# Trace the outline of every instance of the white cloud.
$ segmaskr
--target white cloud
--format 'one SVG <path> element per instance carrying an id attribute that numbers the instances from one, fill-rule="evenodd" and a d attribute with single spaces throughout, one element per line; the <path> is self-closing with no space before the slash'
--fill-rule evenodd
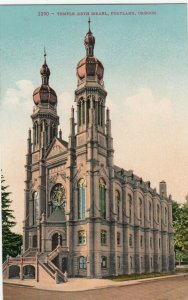
<path id="1" fill-rule="evenodd" d="M 29 80 L 20 80 L 16 82 L 16 88 L 8 88 L 5 94 L 4 100 L 3 103 L 4 107 L 8 105 L 11 105 L 12 108 L 19 108 L 20 105 L 24 105 L 24 109 L 25 108 L 27 107 L 28 109 L 32 108 L 33 105 L 32 98 L 31 94 L 32 95 L 34 90 L 34 86 L 32 82 Z"/>
<path id="2" fill-rule="evenodd" d="M 181 116 L 175 116 L 175 112 L 173 108 L 173 104 L 171 100 L 165 97 L 157 99 L 150 88 L 142 88 L 134 95 L 130 96 L 121 104 L 116 105 L 116 116 L 113 109 L 111 114 L 112 120 L 112 127 L 114 140 L 115 158 L 115 163 L 127 169 L 133 169 L 137 175 L 141 176 L 146 180 L 151 180 L 153 186 L 158 186 L 158 182 L 163 179 L 167 181 L 169 185 L 169 191 L 174 195 L 176 200 L 183 200 L 188 190 L 186 190 L 186 183 L 185 178 L 188 177 L 188 159 L 187 155 L 188 139 L 186 132 L 187 125 L 185 119 L 183 123 Z"/>
<path id="3" fill-rule="evenodd" d="M 130 109 L 131 118 L 133 114 L 134 115 L 146 122 L 151 119 L 154 118 L 156 119 L 161 118 L 171 118 L 173 114 L 173 110 L 171 101 L 167 98 L 164 97 L 158 100 L 156 99 L 155 98 L 153 94 L 151 89 L 147 88 L 143 88 L 138 91 L 138 93 L 134 95 L 127 98 L 124 104 L 126 106 Z"/>

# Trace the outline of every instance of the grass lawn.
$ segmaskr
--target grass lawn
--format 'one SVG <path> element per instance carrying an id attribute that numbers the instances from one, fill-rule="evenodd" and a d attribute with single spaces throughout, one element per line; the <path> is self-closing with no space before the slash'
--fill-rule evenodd
<path id="1" fill-rule="evenodd" d="M 176 275 L 180 273 L 187 273 L 188 271 L 188 269 L 183 269 L 173 272 L 166 272 L 151 273 L 133 274 L 127 275 L 126 273 L 125 275 L 113 276 L 106 277 L 106 279 L 110 279 L 114 281 L 120 282 L 121 281 L 135 280 L 149 278 L 159 277 L 163 276 Z"/>

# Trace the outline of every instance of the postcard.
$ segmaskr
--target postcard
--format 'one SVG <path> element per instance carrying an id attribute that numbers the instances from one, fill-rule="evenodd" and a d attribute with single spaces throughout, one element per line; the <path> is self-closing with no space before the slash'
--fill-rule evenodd
<path id="1" fill-rule="evenodd" d="M 0 76 L 2 163 L 3 187 L 8 194 L 4 199 L 10 213 L 15 219 L 8 215 L 9 221 L 17 223 L 6 227 L 7 236 L 3 259 L 3 276 L 5 281 L 39 288 L 73 292 L 96 288 L 100 286 L 109 287 L 110 276 L 114 276 L 173 271 L 175 264 L 173 243 L 172 200 L 183 203 L 188 193 L 187 185 L 188 171 L 188 131 L 187 120 L 188 116 L 187 85 L 188 72 L 187 63 L 187 3 L 129 4 L 119 4 L 0 5 L 0 57 L 1 65 Z M 16 291 L 6 285 L 4 297 L 5 300 Z"/>

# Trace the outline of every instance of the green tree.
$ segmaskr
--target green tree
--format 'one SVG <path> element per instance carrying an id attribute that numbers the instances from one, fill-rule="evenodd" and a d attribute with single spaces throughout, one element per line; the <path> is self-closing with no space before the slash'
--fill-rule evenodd
<path id="1" fill-rule="evenodd" d="M 14 257 L 14 256 L 18 255 L 21 251 L 22 240 L 22 236 L 11 231 L 12 227 L 14 227 L 16 223 L 15 218 L 13 214 L 13 210 L 10 207 L 12 201 L 10 197 L 11 192 L 8 191 L 9 186 L 5 184 L 5 180 L 2 174 L 1 176 L 1 197 L 2 217 L 2 235 L 3 255 L 3 261 L 5 261 L 7 256 L 7 254 Z"/>
<path id="2" fill-rule="evenodd" d="M 179 264 L 183 259 L 188 259 L 188 200 L 186 196 L 187 201 L 183 204 L 180 204 L 174 201 L 173 202 L 172 208 L 173 212 L 173 217 L 174 235 L 174 241 L 175 247 L 176 259 L 179 260 Z"/>

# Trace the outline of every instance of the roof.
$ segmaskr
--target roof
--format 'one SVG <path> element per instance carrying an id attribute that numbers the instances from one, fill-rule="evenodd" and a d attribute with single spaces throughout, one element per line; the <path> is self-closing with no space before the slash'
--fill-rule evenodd
<path id="1" fill-rule="evenodd" d="M 119 167 L 115 165 L 114 164 L 114 169 L 116 178 L 122 180 L 126 177 L 126 182 L 133 186 L 136 186 L 140 188 L 145 192 L 150 192 L 151 194 L 161 196 L 156 192 L 156 188 L 151 188 L 150 186 L 150 182 L 148 181 L 144 182 L 142 178 L 138 176 L 133 173 L 133 170 L 124 170 L 124 169 Z"/>
<path id="2" fill-rule="evenodd" d="M 47 222 L 62 222 L 66 221 L 65 214 L 65 213 L 64 209 L 60 207 L 56 207 L 56 208 L 47 220 Z"/>

